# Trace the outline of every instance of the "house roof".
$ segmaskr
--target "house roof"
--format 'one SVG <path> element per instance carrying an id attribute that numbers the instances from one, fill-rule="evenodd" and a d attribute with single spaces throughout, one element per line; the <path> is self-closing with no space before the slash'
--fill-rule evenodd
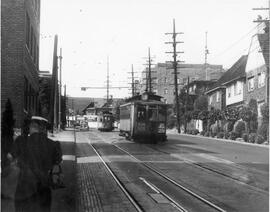
<path id="1" fill-rule="evenodd" d="M 258 38 L 261 48 L 265 62 L 266 62 L 266 65 L 269 69 L 269 31 L 268 33 L 260 34 L 258 34 Z"/>
<path id="2" fill-rule="evenodd" d="M 243 55 L 238 61 L 233 64 L 231 68 L 226 71 L 214 85 L 210 87 L 208 91 L 205 93 L 208 93 L 220 88 L 230 82 L 234 81 L 238 79 L 244 78 L 246 76 L 245 69 L 247 62 L 247 55 Z"/>

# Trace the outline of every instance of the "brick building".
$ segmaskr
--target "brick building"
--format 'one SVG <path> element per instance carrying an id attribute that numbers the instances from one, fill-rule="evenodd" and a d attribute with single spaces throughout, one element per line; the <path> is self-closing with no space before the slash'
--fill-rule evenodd
<path id="1" fill-rule="evenodd" d="M 264 26 L 264 30 L 260 31 L 252 37 L 248 57 L 246 69 L 246 104 L 252 99 L 256 99 L 258 106 L 258 120 L 260 124 L 262 118 L 261 115 L 260 108 L 267 100 L 267 71 L 269 75 L 269 24 Z"/>
<path id="2" fill-rule="evenodd" d="M 178 75 L 178 80 L 177 78 L 179 92 L 187 83 L 188 76 L 191 82 L 195 81 L 202 81 L 207 79 L 207 81 L 211 81 L 219 79 L 223 72 L 224 71 L 222 65 L 198 64 L 179 64 Z M 174 73 L 173 69 L 169 69 L 170 65 L 166 63 L 158 63 L 153 69 L 153 80 L 152 82 L 153 88 L 152 90 L 158 95 L 162 96 L 168 104 L 173 104 L 175 98 L 174 93 L 175 88 L 174 85 Z"/>
<path id="3" fill-rule="evenodd" d="M 39 88 L 38 82 L 39 60 L 40 15 L 40 0 L 2 0 L 1 3 L 1 111 L 3 111 L 6 102 L 8 98 L 11 100 L 14 112 L 14 117 L 16 120 L 15 126 L 20 128 L 25 115 L 29 113 L 32 114 L 39 114 L 38 92 Z"/>

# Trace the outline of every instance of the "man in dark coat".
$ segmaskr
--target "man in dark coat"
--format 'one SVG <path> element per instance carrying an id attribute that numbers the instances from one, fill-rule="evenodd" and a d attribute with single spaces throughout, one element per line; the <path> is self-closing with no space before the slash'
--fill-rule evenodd
<path id="1" fill-rule="evenodd" d="M 18 137 L 15 142 L 15 148 L 14 154 L 18 161 L 18 165 L 20 168 L 20 174 L 16 191 L 15 198 L 15 205 L 16 211 L 50 211 L 51 203 L 51 189 L 50 176 L 49 174 L 52 169 L 54 165 L 61 163 L 62 159 L 62 155 L 61 148 L 59 142 L 54 141 L 48 138 L 47 137 L 47 131 L 46 126 L 48 123 L 46 119 L 36 116 L 32 116 L 30 125 L 29 129 L 30 133 L 29 137 L 23 136 Z"/>

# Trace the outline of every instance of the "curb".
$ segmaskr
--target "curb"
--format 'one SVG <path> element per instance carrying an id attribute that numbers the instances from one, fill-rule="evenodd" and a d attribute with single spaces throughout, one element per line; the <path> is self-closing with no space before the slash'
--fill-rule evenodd
<path id="1" fill-rule="evenodd" d="M 234 140 L 224 139 L 217 138 L 207 137 L 199 135 L 182 134 L 179 134 L 172 132 L 173 133 L 169 133 L 167 134 L 176 135 L 180 135 L 192 137 L 198 138 L 202 138 L 219 141 L 231 143 L 238 144 L 253 146 L 255 146 L 265 148 L 269 148 L 269 145 L 258 144 L 254 143 L 240 142 Z"/>

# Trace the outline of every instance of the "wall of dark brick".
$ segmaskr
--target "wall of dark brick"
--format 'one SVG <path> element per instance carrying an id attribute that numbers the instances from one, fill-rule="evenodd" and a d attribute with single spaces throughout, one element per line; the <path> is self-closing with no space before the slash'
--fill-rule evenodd
<path id="1" fill-rule="evenodd" d="M 26 12 L 28 12 L 31 21 L 36 34 L 36 37 L 39 38 L 39 14 L 34 14 L 33 7 L 33 0 L 2 0 L 1 3 L 1 111 L 3 112 L 5 104 L 8 98 L 11 100 L 14 112 L 14 117 L 16 120 L 16 127 L 20 127 L 24 117 L 24 77 L 26 77 L 37 94 L 38 91 L 38 67 L 34 65 L 33 60 L 30 55 L 26 51 Z"/>

